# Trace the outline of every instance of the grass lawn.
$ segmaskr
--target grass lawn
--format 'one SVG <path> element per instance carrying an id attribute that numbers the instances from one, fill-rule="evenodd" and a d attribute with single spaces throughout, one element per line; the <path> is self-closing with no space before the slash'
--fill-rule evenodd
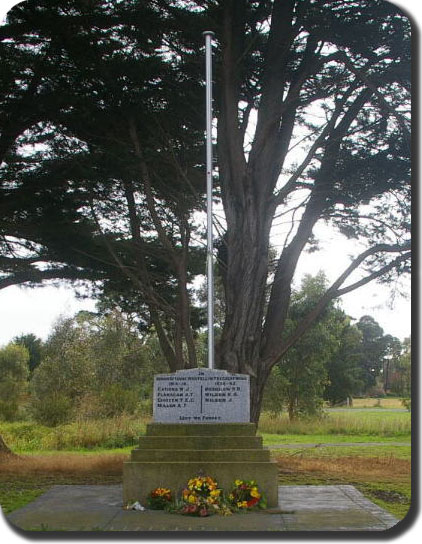
<path id="1" fill-rule="evenodd" d="M 392 438 L 399 441 L 410 437 L 411 429 L 411 416 L 409 412 L 405 411 L 396 412 L 380 410 L 363 410 L 345 409 L 339 412 L 328 412 L 321 419 L 308 421 L 307 420 L 289 421 L 286 415 L 272 417 L 268 414 L 262 414 L 258 430 L 262 435 L 295 435 L 300 436 L 319 435 L 335 436 L 336 438 L 342 435 L 350 437 L 357 436 L 374 437 L 374 440 Z M 329 439 L 325 441 L 336 441 Z"/>
<path id="2" fill-rule="evenodd" d="M 276 434 L 261 433 L 264 445 L 270 447 L 277 444 L 309 444 L 313 443 L 317 444 L 336 443 L 340 443 L 344 442 L 349 443 L 358 443 L 383 442 L 387 443 L 392 442 L 410 442 L 410 435 L 407 434 L 394 436 L 379 436 L 363 434 L 356 435 L 338 434 L 334 435 L 330 434 L 309 434 L 305 435 L 287 434 L 280 435 Z"/>

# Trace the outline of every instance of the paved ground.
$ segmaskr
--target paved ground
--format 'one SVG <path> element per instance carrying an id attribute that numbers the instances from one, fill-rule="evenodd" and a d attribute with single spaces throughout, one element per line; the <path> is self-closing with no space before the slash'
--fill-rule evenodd
<path id="1" fill-rule="evenodd" d="M 398 522 L 396 518 L 367 499 L 351 485 L 331 486 L 279 486 L 279 508 L 258 512 L 239 514 L 226 517 L 216 515 L 206 518 L 196 518 L 158 511 L 128 511 L 122 509 L 122 490 L 120 485 L 57 485 L 31 503 L 9 514 L 7 518 L 13 526 L 30 531 L 160 531 L 341 531 L 383 531 L 393 526 Z"/>

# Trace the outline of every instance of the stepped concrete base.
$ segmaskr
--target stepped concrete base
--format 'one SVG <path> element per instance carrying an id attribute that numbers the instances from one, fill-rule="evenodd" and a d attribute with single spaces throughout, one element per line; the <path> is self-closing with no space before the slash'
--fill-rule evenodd
<path id="1" fill-rule="evenodd" d="M 214 478 L 225 491 L 229 491 L 235 479 L 256 480 L 259 487 L 264 493 L 269 507 L 277 506 L 277 466 L 269 459 L 269 450 L 262 448 L 262 438 L 255 436 L 256 426 L 250 423 L 206 424 L 156 424 L 148 424 L 146 436 L 140 437 L 139 448 L 132 451 L 131 460 L 123 464 L 123 500 L 124 504 L 138 500 L 144 506 L 148 495 L 156 487 L 166 487 L 178 494 L 186 485 L 189 479 L 198 475 L 208 475 Z"/>

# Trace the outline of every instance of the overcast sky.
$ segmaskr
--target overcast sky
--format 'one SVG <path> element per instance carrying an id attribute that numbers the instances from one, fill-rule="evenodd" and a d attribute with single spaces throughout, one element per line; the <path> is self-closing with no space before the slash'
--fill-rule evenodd
<path id="1" fill-rule="evenodd" d="M 81 309 L 95 310 L 95 303 L 91 300 L 80 301 L 76 299 L 74 291 L 70 286 L 63 285 L 56 287 L 48 283 L 43 287 L 33 289 L 11 286 L 0 291 L 0 345 L 7 343 L 15 336 L 24 333 L 32 333 L 45 339 L 49 332 L 54 321 L 61 315 L 72 315 Z M 343 297 L 342 306 L 348 314 L 357 319 L 366 314 L 372 315 L 380 324 L 386 333 L 392 334 L 402 340 L 410 334 L 411 317 L 410 304 L 410 281 L 406 281 L 401 287 L 409 294 L 407 300 L 399 295 L 392 296 L 390 288 L 372 283 Z M 352 245 L 347 246 L 344 238 L 332 237 L 331 233 L 324 231 L 323 251 L 319 253 L 305 254 L 299 264 L 299 277 L 305 273 L 315 274 L 322 268 L 332 282 L 348 264 L 347 256 L 355 251 Z M 421 22 L 421 0 L 401 0 L 393 2 L 414 16 L 419 30 Z M 8 9 L 18 2 L 11 0 L 0 0 L 0 19 L 2 20 Z"/>

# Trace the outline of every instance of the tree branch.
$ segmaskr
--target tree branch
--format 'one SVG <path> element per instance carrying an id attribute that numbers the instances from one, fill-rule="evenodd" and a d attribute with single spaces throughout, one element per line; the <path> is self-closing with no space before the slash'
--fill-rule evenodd
<path id="1" fill-rule="evenodd" d="M 24 271 L 17 272 L 16 274 L 8 276 L 4 278 L 0 278 L 0 290 L 13 285 L 18 285 L 26 283 L 40 283 L 46 280 L 57 279 L 65 279 L 74 281 L 79 280 L 91 280 L 100 279 L 93 272 L 91 278 L 85 269 L 83 271 L 70 267 L 64 267 L 62 268 L 56 268 L 44 270 L 33 269 Z"/>
<path id="2" fill-rule="evenodd" d="M 410 131 L 404 119 L 386 99 L 378 89 L 377 85 L 368 78 L 360 69 L 356 68 L 345 52 L 341 51 L 337 55 L 344 63 L 346 67 L 360 79 L 373 94 L 377 97 L 384 109 L 388 111 L 396 120 L 402 130 L 403 134 L 410 149 L 411 136 Z"/>
<path id="3" fill-rule="evenodd" d="M 268 363 L 271 367 L 278 362 L 287 351 L 311 326 L 321 314 L 330 301 L 356 289 L 385 274 L 397 266 L 402 262 L 410 258 L 410 252 L 406 250 L 410 249 L 410 242 L 402 245 L 395 245 L 379 244 L 368 249 L 358 256 L 344 272 L 334 282 L 321 298 L 313 309 L 308 314 L 297 327 L 291 336 L 281 345 L 278 355 Z M 344 282 L 359 266 L 365 260 L 370 256 L 380 252 L 387 253 L 391 253 L 400 252 L 401 254 L 388 264 L 373 272 L 364 278 L 342 289 L 340 287 Z"/>

